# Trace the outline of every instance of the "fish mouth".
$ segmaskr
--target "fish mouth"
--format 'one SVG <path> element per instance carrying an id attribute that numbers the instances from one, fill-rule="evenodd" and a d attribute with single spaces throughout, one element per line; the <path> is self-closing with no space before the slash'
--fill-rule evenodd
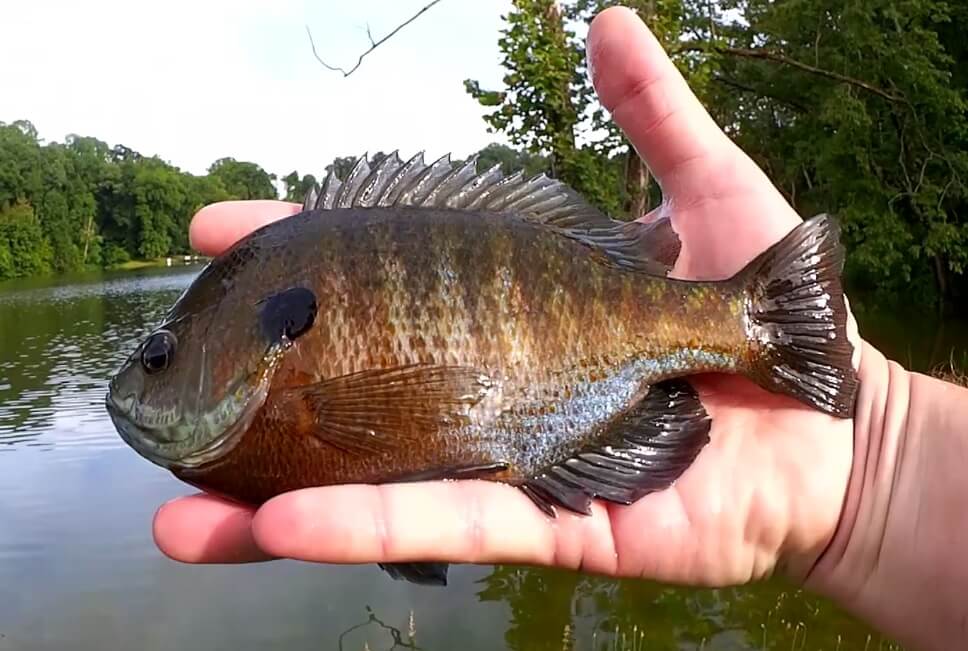
<path id="1" fill-rule="evenodd" d="M 255 371 L 237 380 L 213 408 L 198 414 L 179 413 L 177 408 L 158 409 L 139 404 L 134 394 L 120 396 L 113 381 L 105 398 L 106 409 L 121 438 L 139 454 L 157 465 L 170 470 L 196 468 L 231 452 L 251 424 L 268 395 L 272 375 L 283 350 L 272 349 Z"/>
<path id="2" fill-rule="evenodd" d="M 105 407 L 115 427 L 123 441 L 146 459 L 162 467 L 169 468 L 176 462 L 180 456 L 177 451 L 180 441 L 187 441 L 194 430 L 193 426 L 183 422 L 168 426 L 150 427 L 139 423 L 131 416 L 134 399 L 132 395 L 120 401 L 112 392 L 108 392 L 105 401 Z"/>

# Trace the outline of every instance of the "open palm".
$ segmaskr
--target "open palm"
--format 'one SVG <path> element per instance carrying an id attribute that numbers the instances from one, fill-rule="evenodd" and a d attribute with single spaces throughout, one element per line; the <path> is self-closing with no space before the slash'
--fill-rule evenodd
<path id="1" fill-rule="evenodd" d="M 155 519 L 156 544 L 169 556 L 186 562 L 243 562 L 278 557 L 337 563 L 436 561 L 553 565 L 612 575 L 648 577 L 666 581 L 719 585 L 743 582 L 769 574 L 782 562 L 795 577 L 805 575 L 834 534 L 847 485 L 852 453 L 852 421 L 834 419 L 737 377 L 705 376 L 694 382 L 713 421 L 711 442 L 674 486 L 624 507 L 595 502 L 590 518 L 561 511 L 557 520 L 548 519 L 516 488 L 485 481 L 439 482 L 374 486 L 342 486 L 308 489 L 279 496 L 255 511 L 202 494 L 166 503 Z M 684 245 L 673 275 L 696 279 L 726 278 L 788 232 L 800 219 L 752 161 L 730 142 L 701 106 L 651 34 L 632 12 L 618 8 L 601 13 L 592 24 L 588 46 L 598 94 L 662 185 L 666 200 L 656 212 L 670 215 Z M 278 202 L 235 202 L 207 207 L 192 221 L 192 241 L 201 251 L 215 254 L 264 222 L 297 212 L 300 206 Z"/>

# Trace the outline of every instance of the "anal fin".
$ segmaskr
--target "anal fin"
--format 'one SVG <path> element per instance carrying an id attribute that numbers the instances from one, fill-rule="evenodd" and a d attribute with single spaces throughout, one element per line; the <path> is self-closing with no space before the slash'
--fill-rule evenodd
<path id="1" fill-rule="evenodd" d="M 642 400 L 607 426 L 598 443 L 588 446 L 571 457 L 545 468 L 536 476 L 524 482 L 520 487 L 542 511 L 554 518 L 557 506 L 582 514 L 590 514 L 591 499 L 598 498 L 618 504 L 630 504 L 649 493 L 667 488 L 689 467 L 709 440 L 710 420 L 696 392 L 688 382 L 678 379 L 654 383 Z"/>
<path id="2" fill-rule="evenodd" d="M 448 563 L 424 562 L 422 563 L 378 563 L 379 567 L 395 580 L 402 580 L 421 585 L 447 586 Z"/>

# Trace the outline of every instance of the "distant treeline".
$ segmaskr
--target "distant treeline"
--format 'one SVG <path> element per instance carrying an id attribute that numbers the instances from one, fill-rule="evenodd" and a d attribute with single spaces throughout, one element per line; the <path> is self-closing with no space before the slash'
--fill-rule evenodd
<path id="1" fill-rule="evenodd" d="M 144 156 L 123 145 L 112 146 L 95 138 L 70 135 L 62 142 L 41 143 L 34 125 L 24 120 L 7 125 L 0 123 L 0 279 L 120 264 L 130 259 L 150 259 L 189 251 L 187 225 L 193 213 L 206 203 L 231 198 L 275 198 L 274 178 L 256 165 L 227 158 L 214 162 L 205 176 L 191 175 L 157 158 Z"/>
<path id="2" fill-rule="evenodd" d="M 70 135 L 62 142 L 41 143 L 33 125 L 26 120 L 0 125 L 0 279 L 114 266 L 134 259 L 147 259 L 189 253 L 188 224 L 193 214 L 204 205 L 220 200 L 279 198 L 275 184 L 277 177 L 254 163 L 225 158 L 215 161 L 204 176 L 192 175 L 156 157 L 148 157 L 122 145 L 112 146 L 93 137 Z M 481 151 L 481 165 L 500 163 L 509 171 L 522 165 L 533 172 L 543 168 L 543 159 L 494 144 Z M 283 177 L 284 199 L 298 202 L 317 179 L 294 171 Z M 336 158 L 324 171 L 334 168 L 341 177 L 347 174 L 355 161 L 354 156 Z M 384 154 L 376 153 L 370 160 L 379 160 Z"/>

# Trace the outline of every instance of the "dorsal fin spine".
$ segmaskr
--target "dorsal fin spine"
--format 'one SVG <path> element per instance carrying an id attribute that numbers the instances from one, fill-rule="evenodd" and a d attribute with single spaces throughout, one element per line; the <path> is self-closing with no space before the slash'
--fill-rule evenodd
<path id="1" fill-rule="evenodd" d="M 470 210 L 477 209 L 477 203 L 488 196 L 488 192 L 500 180 L 500 163 L 494 165 L 484 173 L 471 179 L 464 187 L 461 191 L 463 198 L 463 208 Z"/>
<path id="2" fill-rule="evenodd" d="M 383 192 L 386 185 L 400 164 L 400 161 L 396 151 L 384 157 L 367 178 L 363 180 L 358 201 L 361 206 L 370 207 L 374 206 Z"/>
<path id="3" fill-rule="evenodd" d="M 414 155 L 398 169 L 384 191 L 384 195 L 378 203 L 378 205 L 385 206 L 390 206 L 395 204 L 401 195 L 407 188 L 408 184 L 422 169 L 425 165 L 423 160 L 424 152 L 422 151 Z"/>

